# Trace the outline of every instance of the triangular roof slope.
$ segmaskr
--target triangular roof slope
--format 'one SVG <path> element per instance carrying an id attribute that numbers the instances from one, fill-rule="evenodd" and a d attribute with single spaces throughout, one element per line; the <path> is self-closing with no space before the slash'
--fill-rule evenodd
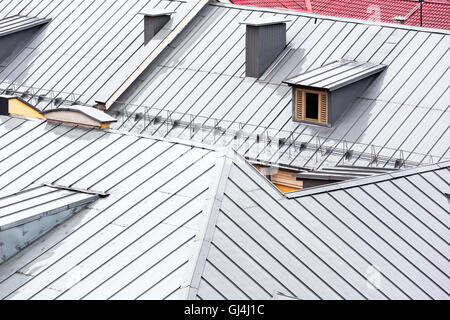
<path id="1" fill-rule="evenodd" d="M 280 296 L 302 299 L 447 299 L 450 292 L 449 268 L 450 264 L 447 258 L 450 253 L 449 235 L 449 218 L 450 206 L 448 198 L 449 187 L 450 163 L 428 167 L 416 172 L 400 172 L 386 175 L 384 179 L 368 178 L 359 180 L 360 185 L 350 183 L 337 186 L 336 190 L 303 196 L 297 199 L 287 200 L 248 164 L 238 160 L 230 164 L 229 174 L 223 194 L 218 198 L 217 212 L 213 218 L 215 227 L 207 236 L 209 244 L 200 255 L 203 259 L 198 268 L 197 278 L 189 297 L 201 299 L 271 299 Z"/>

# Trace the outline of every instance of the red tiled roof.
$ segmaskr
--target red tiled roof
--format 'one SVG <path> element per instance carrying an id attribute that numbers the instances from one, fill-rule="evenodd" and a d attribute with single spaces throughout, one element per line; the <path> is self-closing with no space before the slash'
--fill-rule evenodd
<path id="1" fill-rule="evenodd" d="M 393 22 L 393 18 L 399 16 L 408 17 L 404 24 L 411 25 L 420 25 L 420 13 L 418 0 L 231 0 L 236 4 L 275 8 L 282 8 L 303 11 L 308 11 L 308 2 L 309 2 L 313 12 L 327 15 L 338 16 L 386 22 Z M 425 2 L 422 9 L 422 20 L 423 26 L 437 28 L 450 29 L 450 0 L 431 0 Z"/>

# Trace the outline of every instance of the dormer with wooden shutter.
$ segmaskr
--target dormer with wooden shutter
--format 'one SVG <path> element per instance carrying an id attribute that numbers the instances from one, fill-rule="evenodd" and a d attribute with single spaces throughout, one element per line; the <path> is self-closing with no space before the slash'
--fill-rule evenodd
<path id="1" fill-rule="evenodd" d="M 292 86 L 292 98 L 293 120 L 306 123 L 331 127 L 353 103 L 372 82 L 386 67 L 385 65 L 377 65 L 365 62 L 358 62 L 354 61 L 340 60 L 296 76 L 283 82 Z"/>

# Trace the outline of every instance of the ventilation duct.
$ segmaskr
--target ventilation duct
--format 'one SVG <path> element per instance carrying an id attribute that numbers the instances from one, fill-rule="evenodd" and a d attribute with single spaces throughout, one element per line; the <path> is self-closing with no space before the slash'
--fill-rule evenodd
<path id="1" fill-rule="evenodd" d="M 290 21 L 276 17 L 265 17 L 245 21 L 241 23 L 246 25 L 246 76 L 251 77 L 260 77 L 286 47 L 286 23 Z"/>

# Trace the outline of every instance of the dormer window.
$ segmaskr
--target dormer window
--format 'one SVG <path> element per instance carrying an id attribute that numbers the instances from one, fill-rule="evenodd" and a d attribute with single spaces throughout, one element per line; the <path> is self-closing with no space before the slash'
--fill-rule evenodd
<path id="1" fill-rule="evenodd" d="M 317 123 L 324 124 L 328 124 L 328 93 L 324 91 L 301 89 L 297 88 L 295 91 L 296 98 L 295 101 L 295 114 L 294 118 L 298 121 L 304 121 Z"/>
<path id="2" fill-rule="evenodd" d="M 367 88 L 376 77 L 380 73 L 387 67 L 384 65 L 377 65 L 372 63 L 340 60 L 296 76 L 283 82 L 293 87 L 293 120 L 313 124 L 327 126 L 332 126 L 341 116 Z"/>

